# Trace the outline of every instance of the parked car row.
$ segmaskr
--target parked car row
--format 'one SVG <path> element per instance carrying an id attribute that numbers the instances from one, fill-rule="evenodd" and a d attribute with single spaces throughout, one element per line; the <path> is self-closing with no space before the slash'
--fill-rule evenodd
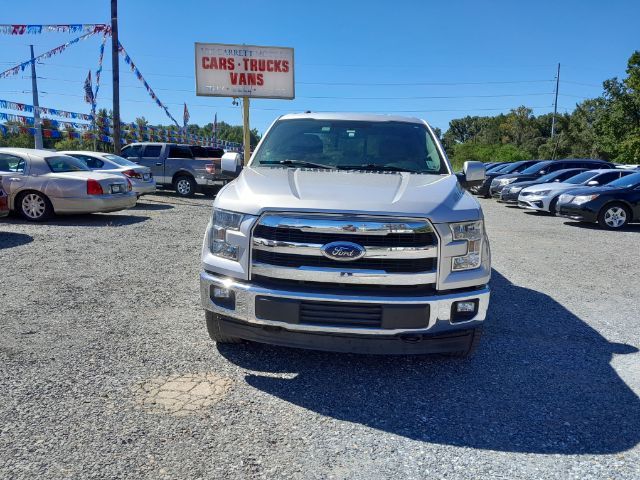
<path id="1" fill-rule="evenodd" d="M 35 221 L 45 220 L 54 214 L 88 213 L 117 211 L 135 206 L 138 197 L 129 178 L 121 173 L 103 172 L 89 168 L 82 160 L 71 156 L 45 150 L 14 148 L 0 148 L 0 176 L 2 188 L 7 196 L 9 210 L 14 210 L 28 220 Z"/>
<path id="2" fill-rule="evenodd" d="M 44 220 L 55 214 L 110 212 L 133 207 L 140 196 L 155 192 L 157 186 L 173 188 L 179 196 L 191 196 L 198 191 L 213 193 L 232 178 L 221 173 L 221 158 L 224 153 L 223 149 L 167 143 L 154 143 L 147 142 L 128 145 L 123 148 L 121 156 L 103 152 L 81 151 L 53 151 L 18 148 L 0 148 L 0 218 L 13 210 L 32 222 Z"/>
<path id="3" fill-rule="evenodd" d="M 640 222 L 640 171 L 636 168 L 629 168 L 616 165 L 601 160 L 585 159 L 565 159 L 563 160 L 537 160 L 506 163 L 486 164 L 487 171 L 485 180 L 481 185 L 471 189 L 472 192 L 485 197 L 492 197 L 501 202 L 518 206 L 525 209 L 539 211 L 561 216 L 584 222 L 598 223 L 602 227 L 608 229 L 619 229 L 633 222 Z"/>

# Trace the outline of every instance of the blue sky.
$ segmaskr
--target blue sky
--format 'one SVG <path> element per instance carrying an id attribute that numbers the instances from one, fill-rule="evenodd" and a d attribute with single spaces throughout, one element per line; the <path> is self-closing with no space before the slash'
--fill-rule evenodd
<path id="1" fill-rule="evenodd" d="M 603 79 L 624 75 L 626 61 L 634 49 L 640 49 L 639 1 L 458 1 L 438 2 L 398 0 L 394 2 L 329 0 L 323 2 L 246 0 L 239 2 L 119 0 L 120 40 L 147 80 L 178 121 L 182 122 L 182 102 L 188 103 L 192 123 L 206 124 L 218 113 L 218 120 L 241 125 L 241 112 L 228 98 L 196 97 L 194 74 L 194 42 L 237 43 L 294 47 L 295 51 L 296 100 L 253 100 L 250 123 L 262 133 L 279 114 L 300 111 L 359 111 L 406 114 L 427 119 L 431 124 L 446 130 L 449 120 L 467 115 L 493 115 L 520 105 L 533 107 L 536 114 L 552 111 L 556 63 L 561 62 L 560 111 L 571 111 L 577 101 L 600 94 Z M 40 106 L 88 113 L 88 105 L 83 102 L 82 84 L 89 69 L 96 70 L 100 40 L 97 35 L 38 65 Z M 2 11 L 2 23 L 109 23 L 109 0 L 11 1 L 11 7 Z M 139 82 L 121 61 L 121 109 L 123 122 L 143 115 L 152 123 L 171 123 L 162 110 L 153 103 Z M 74 34 L 50 33 L 33 36 L 0 36 L 0 66 L 3 70 L 28 58 L 30 42 L 39 54 L 73 38 Z M 0 79 L 0 99 L 31 103 L 31 81 L 25 73 L 9 79 Z M 98 107 L 111 107 L 111 58 L 107 51 Z"/>

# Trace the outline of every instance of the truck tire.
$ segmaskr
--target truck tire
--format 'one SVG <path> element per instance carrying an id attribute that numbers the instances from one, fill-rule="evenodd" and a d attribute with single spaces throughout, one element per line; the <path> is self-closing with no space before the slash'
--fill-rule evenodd
<path id="1" fill-rule="evenodd" d="M 186 175 L 181 175 L 176 177 L 174 181 L 174 188 L 177 194 L 182 197 L 192 197 L 196 191 L 197 185 L 195 181 L 192 176 Z"/>
<path id="2" fill-rule="evenodd" d="M 471 338 L 467 349 L 462 351 L 451 352 L 447 353 L 447 357 L 460 358 L 466 358 L 470 356 L 474 353 L 477 348 L 483 333 L 483 326 L 477 327 L 472 331 Z"/>
<path id="3" fill-rule="evenodd" d="M 241 343 L 242 339 L 235 337 L 225 335 L 221 333 L 220 324 L 220 315 L 214 313 L 209 311 L 205 310 L 205 317 L 208 333 L 211 339 L 217 343 L 226 344 L 234 344 Z"/>

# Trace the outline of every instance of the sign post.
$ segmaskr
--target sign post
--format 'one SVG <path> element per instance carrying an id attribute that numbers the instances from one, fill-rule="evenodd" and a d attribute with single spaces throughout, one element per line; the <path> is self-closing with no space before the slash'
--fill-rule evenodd
<path id="1" fill-rule="evenodd" d="M 243 162 L 245 166 L 250 158 L 251 153 L 250 138 L 251 138 L 250 131 L 250 121 L 249 117 L 250 105 L 250 101 L 249 97 L 244 96 L 243 99 L 243 135 L 244 155 Z"/>
<path id="2" fill-rule="evenodd" d="M 242 97 L 243 103 L 243 126 L 244 164 L 249 161 L 251 149 L 250 142 L 250 131 L 249 110 L 251 98 L 291 99 L 295 98 L 294 63 L 294 52 L 292 48 L 242 45 L 195 43 L 196 96 Z"/>

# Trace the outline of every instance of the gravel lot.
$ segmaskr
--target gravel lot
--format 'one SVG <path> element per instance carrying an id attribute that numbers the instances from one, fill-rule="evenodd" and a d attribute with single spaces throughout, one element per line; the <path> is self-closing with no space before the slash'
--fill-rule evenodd
<path id="1" fill-rule="evenodd" d="M 640 225 L 623 232 L 606 232 L 554 217 L 531 214 L 483 200 L 494 258 L 493 296 L 485 336 L 476 355 L 468 360 L 415 357 L 372 357 L 309 352 L 251 344 L 218 348 L 208 339 L 198 296 L 199 251 L 212 200 L 204 197 L 184 200 L 165 193 L 144 198 L 134 210 L 113 214 L 61 218 L 38 226 L 13 218 L 0 220 L 0 294 L 2 309 L 0 343 L 0 478 L 372 478 L 556 478 L 563 479 L 640 478 L 640 276 Z"/>

